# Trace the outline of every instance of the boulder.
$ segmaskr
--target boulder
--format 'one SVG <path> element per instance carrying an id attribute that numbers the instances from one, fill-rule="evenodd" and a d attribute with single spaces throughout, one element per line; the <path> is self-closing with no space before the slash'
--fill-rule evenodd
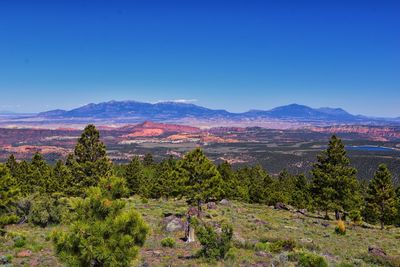
<path id="1" fill-rule="evenodd" d="M 361 227 L 364 228 L 369 229 L 373 229 L 376 227 L 373 225 L 369 224 L 365 222 L 362 222 Z"/>
<path id="2" fill-rule="evenodd" d="M 303 215 L 306 215 L 307 211 L 306 209 L 300 209 L 298 210 L 297 211 L 297 212 Z"/>
<path id="3" fill-rule="evenodd" d="M 174 218 L 168 222 L 165 228 L 167 232 L 183 231 L 184 229 L 184 223 L 181 219 L 174 217 L 176 218 Z"/>
<path id="4" fill-rule="evenodd" d="M 207 209 L 208 209 L 212 210 L 217 208 L 217 204 L 214 202 L 208 202 L 207 205 Z"/>
<path id="5" fill-rule="evenodd" d="M 219 204 L 227 206 L 230 205 L 230 201 L 226 199 L 222 199 L 219 203 Z"/>
<path id="6" fill-rule="evenodd" d="M 277 202 L 274 207 L 275 209 L 282 210 L 289 210 L 289 207 L 285 204 L 281 202 Z"/>
<path id="7" fill-rule="evenodd" d="M 327 222 L 326 222 L 322 222 L 321 225 L 325 227 L 327 227 L 331 224 Z"/>
<path id="8" fill-rule="evenodd" d="M 5 256 L 1 255 L 3 256 L 0 256 L 0 265 L 11 263 L 11 261 L 9 257 Z"/>
<path id="9" fill-rule="evenodd" d="M 32 251 L 28 250 L 23 250 L 19 252 L 18 252 L 16 256 L 19 258 L 28 257 L 30 257 L 32 255 Z"/>
<path id="10" fill-rule="evenodd" d="M 373 255 L 376 256 L 381 257 L 385 257 L 387 256 L 386 252 L 382 249 L 377 247 L 370 247 L 372 246 L 368 247 L 368 253 Z"/>

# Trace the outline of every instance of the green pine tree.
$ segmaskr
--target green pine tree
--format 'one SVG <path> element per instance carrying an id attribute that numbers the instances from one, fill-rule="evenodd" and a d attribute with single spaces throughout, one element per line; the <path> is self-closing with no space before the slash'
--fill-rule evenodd
<path id="1" fill-rule="evenodd" d="M 14 177 L 16 177 L 18 173 L 18 162 L 16 160 L 14 155 L 12 153 L 8 159 L 7 158 L 6 165 L 10 171 L 10 174 Z"/>
<path id="2" fill-rule="evenodd" d="M 177 161 L 172 156 L 162 161 L 158 165 L 155 176 L 156 178 L 155 184 L 153 192 L 155 197 L 158 198 L 162 197 L 166 199 L 171 197 L 175 197 L 179 195 L 179 188 L 177 185 L 178 174 L 177 165 Z"/>
<path id="3" fill-rule="evenodd" d="M 148 153 L 144 156 L 143 161 L 143 165 L 147 167 L 150 166 L 151 166 L 155 163 L 153 157 L 154 156 L 150 153 Z"/>
<path id="4" fill-rule="evenodd" d="M 74 178 L 71 173 L 71 170 L 60 160 L 58 160 L 55 165 L 52 171 L 52 176 L 56 187 L 58 192 L 63 192 L 67 194 L 68 195 L 74 195 L 74 193 L 70 191 L 70 190 L 74 188 Z"/>
<path id="5" fill-rule="evenodd" d="M 350 161 L 348 157 L 343 143 L 340 139 L 333 135 L 329 142 L 328 148 L 318 156 L 318 161 L 314 166 L 312 172 L 312 180 L 311 191 L 314 202 L 317 206 L 317 208 L 324 210 L 326 213 L 330 210 L 335 211 L 336 219 L 340 219 L 340 212 L 348 211 L 357 208 L 359 208 L 360 204 L 359 184 L 356 178 L 356 169 L 350 166 Z"/>
<path id="6" fill-rule="evenodd" d="M 85 188 L 96 185 L 101 177 L 107 177 L 111 175 L 112 167 L 111 163 L 106 154 L 106 148 L 104 144 L 100 139 L 100 134 L 93 124 L 89 124 L 84 130 L 75 147 L 73 160 L 70 156 L 67 160 L 67 166 L 70 167 L 72 174 L 75 178 L 75 190 L 70 190 L 75 192 L 79 195 L 83 193 Z"/>
<path id="7" fill-rule="evenodd" d="M 273 183 L 272 177 L 260 166 L 262 165 L 257 165 L 250 168 L 248 176 L 249 182 L 248 189 L 249 199 L 250 203 L 260 203 L 271 204 L 271 190 Z"/>
<path id="8" fill-rule="evenodd" d="M 246 200 L 248 192 L 246 188 L 242 186 L 238 178 L 238 174 L 234 171 L 232 167 L 229 163 L 225 161 L 219 165 L 218 165 L 217 169 L 221 176 L 223 182 L 222 187 L 222 197 L 225 198 L 229 199 Z"/>
<path id="9" fill-rule="evenodd" d="M 368 213 L 379 220 L 381 225 L 381 229 L 383 229 L 385 223 L 391 222 L 394 218 L 396 214 L 396 197 L 393 185 L 392 176 L 390 172 L 385 164 L 380 164 L 375 174 L 374 178 L 370 181 L 367 192 L 366 205 L 366 209 Z"/>
<path id="10" fill-rule="evenodd" d="M 200 148 L 197 148 L 186 154 L 183 159 L 180 160 L 178 168 L 180 177 L 179 182 L 182 187 L 182 195 L 185 196 L 190 205 L 197 205 L 198 210 L 201 211 L 201 203 L 206 202 L 212 199 L 218 199 L 221 195 L 221 189 L 222 179 L 216 167 L 204 154 Z"/>
<path id="11" fill-rule="evenodd" d="M 5 234 L 4 225 L 15 222 L 18 218 L 14 212 L 14 206 L 19 196 L 19 190 L 16 179 L 12 176 L 11 176 L 10 172 L 7 167 L 0 163 L 0 235 Z"/>
<path id="12" fill-rule="evenodd" d="M 51 174 L 51 168 L 44 159 L 40 153 L 35 153 L 30 163 L 26 174 L 28 193 L 33 193 L 37 192 L 44 193 L 52 193 L 57 191 L 57 186 Z"/>
<path id="13" fill-rule="evenodd" d="M 124 177 L 126 179 L 129 190 L 132 195 L 140 194 L 140 187 L 143 182 L 144 178 L 144 167 L 142 163 L 139 158 L 140 157 L 134 156 L 128 165 L 125 166 Z"/>

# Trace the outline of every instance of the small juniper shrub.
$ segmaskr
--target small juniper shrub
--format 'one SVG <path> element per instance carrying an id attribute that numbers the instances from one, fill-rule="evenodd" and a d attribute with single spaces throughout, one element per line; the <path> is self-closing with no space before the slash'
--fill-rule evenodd
<path id="1" fill-rule="evenodd" d="M 269 252 L 270 250 L 270 243 L 264 242 L 259 242 L 255 244 L 254 249 L 257 251 L 262 251 Z"/>
<path id="2" fill-rule="evenodd" d="M 24 247 L 26 244 L 26 237 L 22 235 L 16 235 L 13 237 L 14 247 L 19 248 Z"/>
<path id="3" fill-rule="evenodd" d="M 328 267 L 328 265 L 324 257 L 321 256 L 316 254 L 304 252 L 302 253 L 300 253 L 299 256 L 298 266 L 303 267 Z"/>
<path id="4" fill-rule="evenodd" d="M 225 224 L 222 227 L 222 231 L 219 235 L 215 230 L 214 227 L 210 225 L 202 223 L 198 223 L 195 227 L 196 235 L 202 247 L 198 254 L 200 256 L 208 259 L 212 259 L 216 260 L 223 259 L 229 250 L 232 246 L 232 242 L 233 230 L 231 225 Z"/>
<path id="5" fill-rule="evenodd" d="M 162 247 L 167 247 L 171 248 L 175 247 L 176 243 L 174 239 L 170 237 L 169 237 L 162 239 L 161 242 Z"/>
<path id="6" fill-rule="evenodd" d="M 351 221 L 355 224 L 360 224 L 362 222 L 362 218 L 361 213 L 359 210 L 353 210 L 349 213 L 349 217 Z"/>
<path id="7" fill-rule="evenodd" d="M 294 240 L 289 239 L 286 239 L 282 240 L 278 240 L 270 244 L 270 252 L 277 253 L 281 252 L 282 251 L 293 251 L 296 246 L 296 244 Z"/>

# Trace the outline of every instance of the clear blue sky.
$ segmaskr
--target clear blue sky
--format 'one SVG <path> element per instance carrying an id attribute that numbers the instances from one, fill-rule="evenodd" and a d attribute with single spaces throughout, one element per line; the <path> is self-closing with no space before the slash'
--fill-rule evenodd
<path id="1" fill-rule="evenodd" d="M 195 99 L 197 104 L 213 108 L 222 108 L 235 112 L 251 109 L 268 109 L 279 105 L 298 103 L 314 107 L 327 106 L 344 108 L 352 113 L 381 116 L 400 116 L 400 1 L 358 1 L 246 0 L 241 1 L 197 0 L 175 1 L 171 0 L 155 1 L 148 0 L 130 1 L 79 1 L 75 0 L 33 1 L 1 0 L 0 5 L 0 110 L 10 110 L 22 112 L 34 112 L 57 108 L 72 108 L 86 103 L 113 100 L 134 100 L 154 102 L 158 100 Z"/>

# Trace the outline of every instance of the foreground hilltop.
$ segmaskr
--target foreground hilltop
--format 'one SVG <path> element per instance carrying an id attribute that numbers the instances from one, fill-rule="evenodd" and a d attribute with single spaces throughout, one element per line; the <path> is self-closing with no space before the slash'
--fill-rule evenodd
<path id="1" fill-rule="evenodd" d="M 400 255 L 398 244 L 400 236 L 400 228 L 394 228 L 384 231 L 374 228 L 365 228 L 354 224 L 345 236 L 335 234 L 334 230 L 336 225 L 335 221 L 327 221 L 312 213 L 301 214 L 295 210 L 283 210 L 257 204 L 247 204 L 234 201 L 229 201 L 223 204 L 218 203 L 209 210 L 204 204 L 204 220 L 217 226 L 224 222 L 228 222 L 234 225 L 234 234 L 235 254 L 221 262 L 221 266 L 278 266 L 297 266 L 296 252 L 303 251 L 317 255 L 322 256 L 330 266 L 399 266 L 400 260 L 396 256 Z M 188 244 L 181 240 L 185 236 L 182 224 L 187 208 L 185 201 L 143 200 L 136 197 L 128 199 L 128 209 L 132 207 L 139 211 L 152 230 L 136 261 L 136 266 L 215 266 L 216 263 L 193 257 L 201 246 L 196 242 Z M 26 225 L 11 226 L 7 229 L 17 235 L 26 235 L 26 244 L 22 247 L 13 247 L 12 240 L 0 245 L 0 255 L 10 254 L 16 255 L 30 249 L 33 253 L 26 257 L 17 257 L 12 260 L 16 267 L 26 264 L 33 266 L 63 266 L 54 255 L 52 243 L 47 238 L 53 229 L 52 227 L 43 228 Z M 160 241 L 169 236 L 174 239 L 176 243 L 172 248 L 162 246 Z M 292 246 L 271 248 L 271 244 L 277 244 L 281 241 L 287 241 Z M 369 248 L 381 249 L 388 255 L 383 257 L 373 253 Z"/>

